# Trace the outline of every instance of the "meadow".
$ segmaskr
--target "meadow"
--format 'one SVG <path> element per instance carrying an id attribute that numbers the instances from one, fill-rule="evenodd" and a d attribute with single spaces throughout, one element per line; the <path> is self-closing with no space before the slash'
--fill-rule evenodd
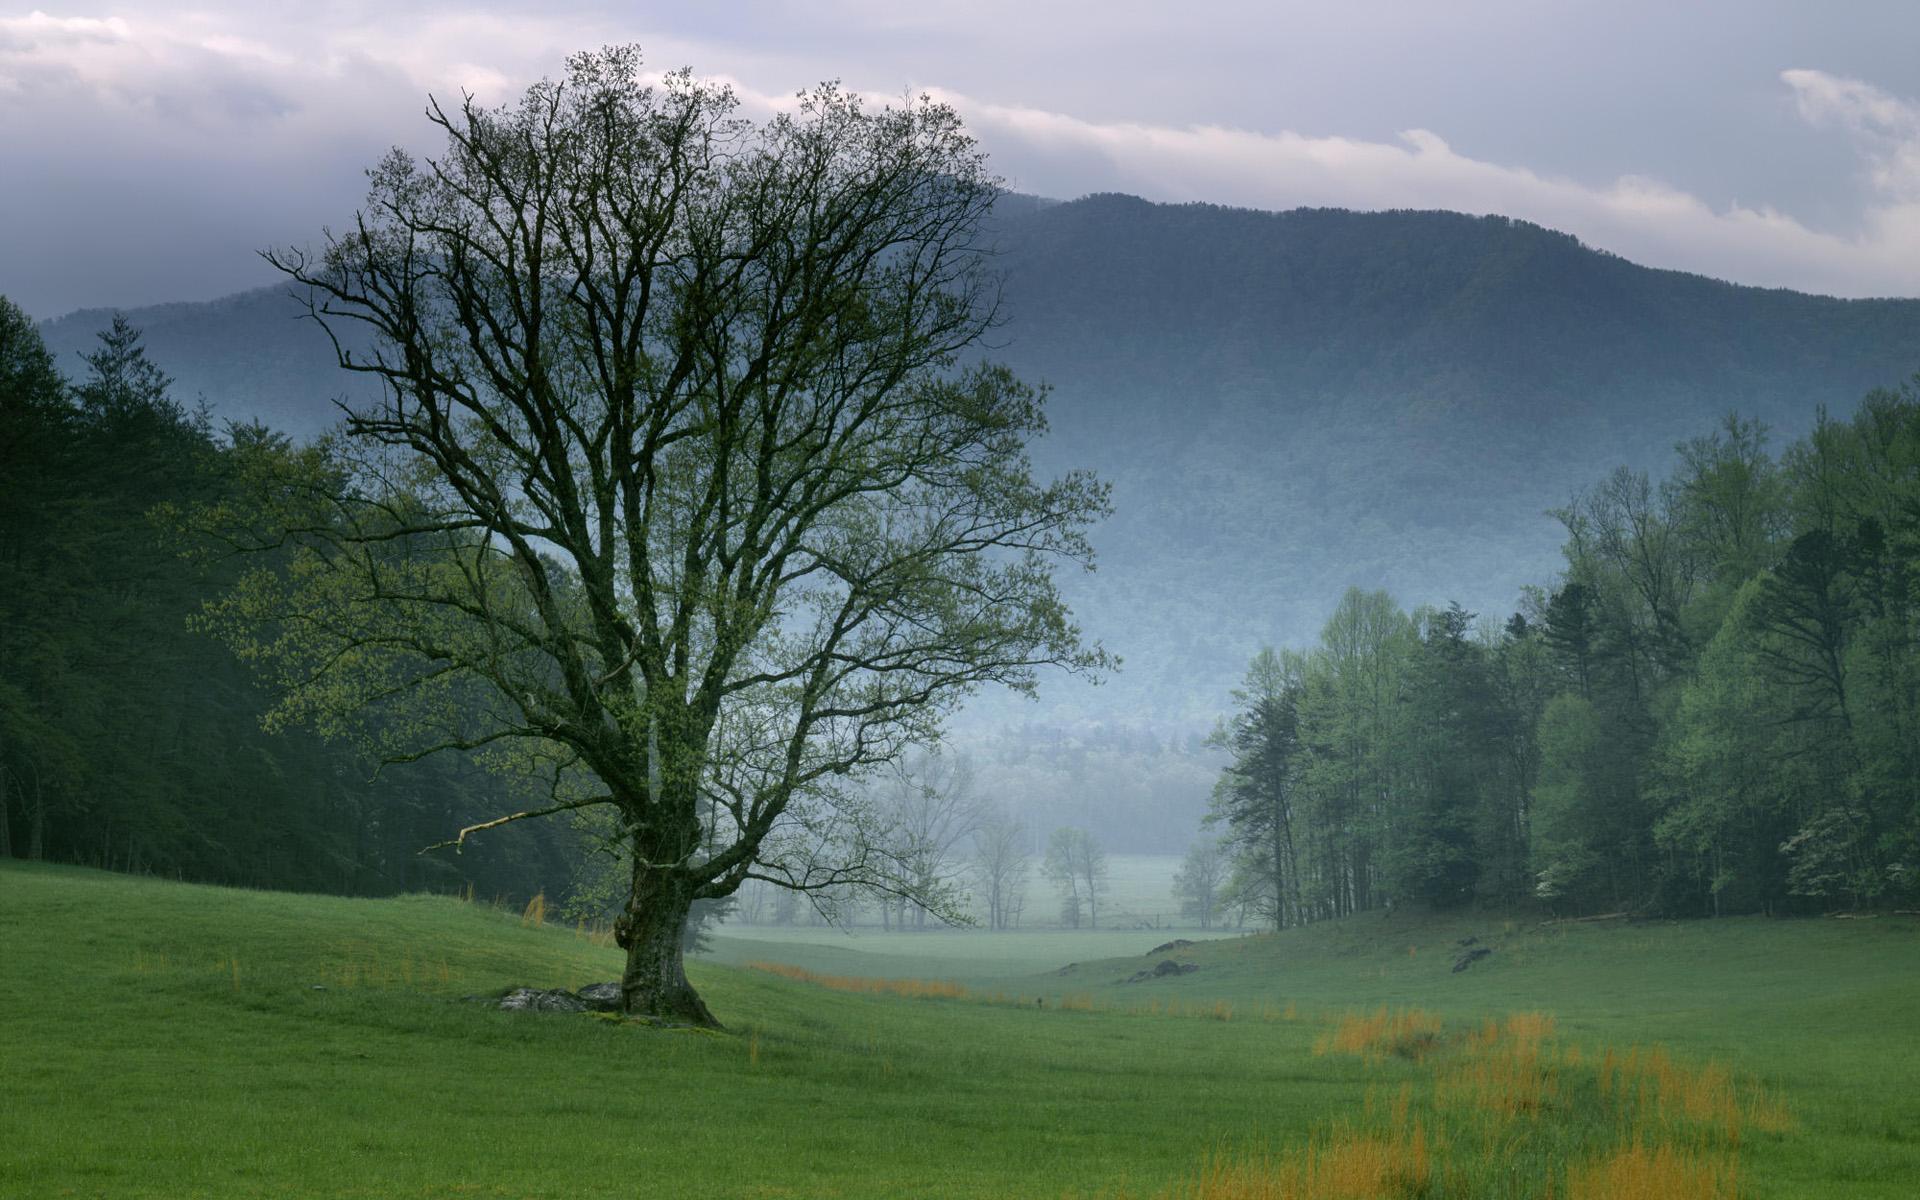
<path id="1" fill-rule="evenodd" d="M 1180 855 L 1108 854 L 1108 868 L 1097 920 L 1098 931 L 1174 928 L 1184 924 L 1180 901 L 1174 896 L 1174 879 L 1182 861 Z M 1038 854 L 1029 865 L 1020 917 L 1009 933 L 1058 932 L 1061 924 L 1058 894 L 1044 876 Z M 832 941 L 841 933 L 804 902 L 796 906 L 795 920 L 787 925 L 746 921 L 738 911 L 726 921 L 731 933 L 752 939 L 774 929 L 773 936 Z M 839 916 L 840 922 L 862 933 L 885 928 L 877 908 L 867 903 Z M 976 896 L 961 907 L 978 926 L 988 922 L 984 904 Z M 946 928 L 935 922 L 913 933 L 973 932 Z"/>
<path id="2" fill-rule="evenodd" d="M 779 936 L 725 937 L 688 969 L 728 1031 L 657 1030 L 591 1017 L 502 1013 L 463 998 L 522 984 L 574 987 L 618 974 L 618 953 L 588 933 L 441 896 L 372 901 L 208 888 L 71 869 L 6 864 L 0 880 L 0 1196 L 1008 1196 L 1169 1198 L 1391 1196 L 1911 1197 L 1920 1181 L 1920 922 L 1909 918 L 1632 924 L 1379 914 L 1278 936 L 1226 937 L 1173 953 L 1199 970 L 1139 984 L 1117 982 L 1155 962 L 1156 931 L 889 934 L 783 931 Z M 1457 942 L 1472 936 L 1494 954 L 1455 974 Z"/>

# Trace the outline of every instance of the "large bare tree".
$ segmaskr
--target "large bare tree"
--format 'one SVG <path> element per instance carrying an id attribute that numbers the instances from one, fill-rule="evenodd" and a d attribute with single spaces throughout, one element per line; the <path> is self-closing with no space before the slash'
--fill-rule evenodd
<path id="1" fill-rule="evenodd" d="M 646 85 L 635 50 L 576 55 L 566 74 L 502 108 L 428 106 L 446 149 L 422 162 L 396 150 L 373 170 L 367 207 L 318 251 L 268 254 L 303 290 L 346 368 L 383 385 L 379 404 L 350 413 L 331 453 L 308 454 L 300 486 L 270 484 L 285 509 L 281 557 L 252 575 L 215 618 L 284 685 L 283 715 L 341 729 L 378 727 L 389 760 L 447 749 L 479 751 L 544 781 L 541 801 L 478 827 L 597 806 L 610 811 L 632 874 L 615 934 L 628 955 L 622 986 L 629 1013 L 714 1024 L 683 972 L 679 935 L 690 904 L 762 878 L 803 890 L 909 886 L 870 845 L 863 777 L 937 735 L 943 715 L 981 684 L 1032 689 L 1038 667 L 1098 670 L 1105 656 L 1082 641 L 1052 583 L 1059 564 L 1091 565 L 1084 528 L 1106 510 L 1104 486 L 1083 473 L 1036 483 L 1024 447 L 1044 429 L 1040 393 L 972 352 L 995 321 L 996 283 L 982 227 L 998 188 L 952 109 L 923 99 L 877 109 L 827 85 L 762 123 L 741 118 L 733 94 L 680 72 Z"/>

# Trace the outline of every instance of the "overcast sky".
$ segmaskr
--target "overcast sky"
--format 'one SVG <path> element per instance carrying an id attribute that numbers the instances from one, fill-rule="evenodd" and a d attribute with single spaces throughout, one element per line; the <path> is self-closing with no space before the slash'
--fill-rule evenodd
<path id="1" fill-rule="evenodd" d="M 419 113 L 425 96 L 469 89 L 501 101 L 578 49 L 621 41 L 641 44 L 651 66 L 726 78 L 760 107 L 827 77 L 881 98 L 926 90 L 959 106 L 1002 174 L 1022 189 L 1065 199 L 1100 190 L 1259 207 L 1444 208 L 1522 216 L 1636 260 L 1752 283 L 1848 295 L 1920 295 L 1920 5 L 1908 0 L 1692 3 L 1395 0 L 1293 3 L 820 0 L 814 3 L 423 3 L 411 0 L 208 1 L 195 5 L 46 2 L 36 9 L 0 5 L 0 290 L 42 318 L 77 308 L 207 298 L 270 280 L 254 250 L 307 239 L 350 214 L 362 191 L 361 170 L 394 142 L 431 150 Z"/>

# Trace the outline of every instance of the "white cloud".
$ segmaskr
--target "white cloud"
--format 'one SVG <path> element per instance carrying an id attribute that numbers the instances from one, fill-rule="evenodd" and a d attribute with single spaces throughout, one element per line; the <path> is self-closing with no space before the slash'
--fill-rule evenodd
<path id="1" fill-rule="evenodd" d="M 1792 88 L 1800 116 L 1816 126 L 1838 126 L 1851 135 L 1870 165 L 1870 179 L 1877 189 L 1900 201 L 1920 200 L 1920 105 L 1892 95 L 1866 82 L 1833 76 L 1817 70 L 1795 69 L 1784 71 L 1780 77 Z"/>
<path id="2" fill-rule="evenodd" d="M 1714 205 L 1659 180 L 1628 175 L 1601 184 L 1550 175 L 1462 154 L 1429 129 L 1408 129 L 1394 142 L 1205 126 L 1180 127 L 1084 121 L 1067 114 L 977 102 L 961 94 L 944 93 L 1022 183 L 1040 190 L 1059 187 L 1049 162 L 1070 161 L 1091 181 L 1075 190 L 1130 190 L 1160 200 L 1201 200 L 1252 207 L 1438 208 L 1513 216 L 1572 233 L 1592 244 L 1646 263 L 1751 283 L 1846 295 L 1920 294 L 1920 209 L 1910 204 L 1920 184 L 1920 109 L 1862 84 L 1809 72 L 1787 72 L 1808 121 L 1839 121 L 1869 146 L 1878 193 L 1863 214 L 1859 233 L 1820 231 L 1768 205 Z"/>
<path id="3" fill-rule="evenodd" d="M 639 40 L 656 66 L 693 62 L 734 83 L 748 109 L 760 113 L 792 103 L 781 91 L 795 64 L 776 68 L 750 44 L 691 41 L 636 29 L 622 13 L 397 7 L 368 0 L 313 0 L 301 6 L 242 6 L 0 18 L 0 154 L 39 170 L 41 229 L 64 240 L 62 187 L 90 189 L 91 212 L 101 212 L 101 171 L 168 173 L 156 186 L 182 193 L 202 187 L 210 205 L 250 206 L 241 257 L 261 242 L 264 213 L 308 230 L 317 211 L 336 221 L 350 208 L 360 182 L 343 163 L 366 164 L 393 140 L 432 145 L 418 116 L 424 95 L 470 91 L 499 102 L 582 46 Z M 1847 295 L 1920 294 L 1920 105 L 1872 85 L 1806 68 L 1780 74 L 1802 121 L 1846 138 L 1860 156 L 1864 189 L 1845 231 L 1820 228 L 1766 203 L 1714 203 L 1664 180 L 1637 175 L 1578 178 L 1466 153 L 1435 129 L 1409 128 L 1392 140 L 1208 124 L 1100 120 L 955 90 L 934 90 L 961 110 L 1001 171 L 1029 190 L 1066 197 L 1103 189 L 1255 207 L 1442 208 L 1511 215 L 1562 230 L 1639 261 L 1752 283 Z M 135 246 L 138 214 L 129 210 L 124 245 Z M 839 0 L 850 14 L 867 11 L 871 0 Z M 29 248 L 0 243 L 0 261 Z"/>
<path id="4" fill-rule="evenodd" d="M 0 46 L 32 45 L 66 41 L 99 41 L 112 42 L 129 40 L 131 33 L 129 25 L 122 18 L 58 18 L 36 9 L 23 17 L 0 17 Z"/>

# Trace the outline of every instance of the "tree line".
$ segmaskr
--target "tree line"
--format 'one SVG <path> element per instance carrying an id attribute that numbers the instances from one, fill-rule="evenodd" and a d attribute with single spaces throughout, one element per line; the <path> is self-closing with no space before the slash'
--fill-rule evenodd
<path id="1" fill-rule="evenodd" d="M 1231 754 L 1206 822 L 1232 864 L 1217 903 L 1245 905 L 1278 927 L 1415 902 L 1432 906 L 1545 904 L 1562 913 L 1790 913 L 1912 904 L 1920 887 L 1920 389 L 1871 392 L 1848 420 L 1822 414 L 1813 433 L 1774 456 L 1763 424 L 1730 415 L 1713 431 L 1679 445 L 1678 468 L 1663 484 L 1623 467 L 1554 512 L 1565 528 L 1565 568 L 1554 587 L 1531 588 L 1505 623 L 1482 621 L 1456 605 L 1405 612 L 1385 593 L 1349 590 L 1311 647 L 1258 654 L 1217 741 Z"/>
<path id="2" fill-rule="evenodd" d="M 1053 919 L 1063 928 L 1098 928 L 1110 889 L 1108 852 L 1096 833 L 1076 826 L 1055 827 L 1041 849 L 1036 831 L 989 788 L 983 788 L 973 760 L 964 752 L 940 746 L 912 751 L 888 767 L 866 791 L 872 811 L 869 851 L 886 862 L 894 885 L 845 885 L 803 894 L 758 881 L 729 900 L 726 915 L 749 924 L 871 924 L 884 929 L 923 929 L 945 923 L 1005 932 L 1029 924 L 1029 891 L 1036 869 L 1058 901 Z"/>
<path id="3" fill-rule="evenodd" d="M 271 702 L 235 655 L 193 626 L 205 604 L 231 587 L 241 567 L 232 559 L 189 559 L 169 529 L 174 514 L 236 496 L 247 450 L 277 437 L 258 425 L 216 430 L 206 414 L 183 405 L 124 318 L 105 331 L 73 380 L 64 376 L 24 311 L 0 297 L 0 856 L 66 862 L 225 884 L 356 894 L 456 889 L 515 900 L 566 887 L 575 869 L 577 833 L 563 826 L 472 841 L 464 855 L 419 853 L 454 829 L 512 802 L 510 782 L 459 759 L 424 762 L 381 772 L 356 747 L 292 728 L 262 729 Z"/>
<path id="4" fill-rule="evenodd" d="M 285 452 L 287 440 L 256 424 L 216 430 L 207 415 L 175 400 L 170 378 L 146 353 L 139 330 L 117 317 L 75 380 L 61 373 L 26 314 L 0 298 L 0 855 L 238 885 L 372 895 L 427 889 L 519 900 L 547 892 L 570 918 L 604 919 L 616 906 L 625 864 L 591 850 L 596 830 L 555 823 L 468 837 L 460 855 L 420 852 L 466 824 L 513 806 L 516 782 L 449 755 L 379 770 L 363 744 L 327 740 L 271 716 L 272 699 L 234 653 L 204 633 L 202 616 L 258 558 L 188 556 L 174 524 L 190 507 L 232 503 L 243 493 L 248 459 L 263 446 Z M 821 913 L 846 921 L 860 914 L 884 927 L 915 928 L 965 912 L 990 930 L 1020 926 L 1035 865 L 1058 892 L 1062 924 L 1096 923 L 1106 887 L 1104 849 L 1086 830 L 1057 829 L 1038 865 L 1029 827 L 981 789 L 966 754 L 916 751 L 873 780 L 874 852 L 890 860 L 900 892 L 850 888 L 821 896 Z M 799 892 L 756 884 L 733 915 L 756 922 L 789 923 L 814 910 Z"/>

